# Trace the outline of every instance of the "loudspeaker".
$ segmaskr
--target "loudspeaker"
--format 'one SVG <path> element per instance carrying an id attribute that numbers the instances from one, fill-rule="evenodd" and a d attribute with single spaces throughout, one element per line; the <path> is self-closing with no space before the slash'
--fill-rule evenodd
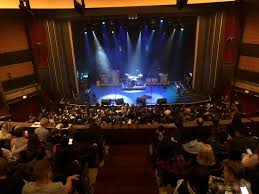
<path id="1" fill-rule="evenodd" d="M 122 98 L 120 99 L 116 99 L 115 101 L 116 105 L 120 105 L 124 104 L 124 99 Z"/>
<path id="2" fill-rule="evenodd" d="M 137 104 L 145 104 L 146 103 L 146 99 L 144 98 L 142 98 L 138 97 L 136 101 Z"/>
<path id="3" fill-rule="evenodd" d="M 184 8 L 186 5 L 187 7 L 188 0 L 177 0 L 177 8 L 180 10 Z"/>
<path id="4" fill-rule="evenodd" d="M 101 102 L 102 107 L 104 105 L 108 106 L 111 105 L 111 100 L 109 99 L 102 99 Z"/>
<path id="5" fill-rule="evenodd" d="M 167 99 L 166 98 L 162 98 L 157 100 L 157 104 L 161 104 L 159 105 L 163 104 L 167 104 Z"/>

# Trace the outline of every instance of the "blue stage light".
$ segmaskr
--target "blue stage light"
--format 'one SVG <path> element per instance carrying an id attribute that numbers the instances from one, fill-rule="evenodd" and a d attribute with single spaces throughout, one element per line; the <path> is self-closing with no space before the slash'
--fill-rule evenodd
<path id="1" fill-rule="evenodd" d="M 112 31 L 112 35 L 113 34 L 116 32 Z"/>

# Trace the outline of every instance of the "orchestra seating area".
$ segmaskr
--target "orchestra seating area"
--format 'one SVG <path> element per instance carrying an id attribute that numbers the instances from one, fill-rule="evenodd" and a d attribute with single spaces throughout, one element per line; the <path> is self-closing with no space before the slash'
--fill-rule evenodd
<path id="1" fill-rule="evenodd" d="M 10 178 L 10 184 L 14 184 L 15 193 L 21 193 L 24 184 L 23 179 L 33 181 L 35 177 L 32 170 L 37 161 L 47 160 L 51 161 L 53 176 L 53 181 L 61 181 L 64 185 L 69 181 L 67 177 L 79 174 L 79 181 L 71 186 L 79 193 L 101 193 L 105 190 L 99 189 L 108 184 L 101 179 L 109 177 L 112 181 L 113 173 L 105 171 L 106 165 L 112 165 L 114 171 L 118 170 L 121 164 L 117 167 L 113 165 L 111 161 L 114 153 L 121 154 L 124 150 L 128 150 L 128 154 L 138 155 L 138 151 L 143 153 L 139 148 L 144 146 L 146 151 L 150 168 L 146 173 L 152 173 L 156 178 L 157 185 L 160 193 L 169 193 L 179 186 L 178 191 L 188 189 L 187 184 L 198 193 L 206 193 L 212 184 L 217 184 L 217 178 L 210 178 L 214 176 L 220 177 L 224 169 L 224 165 L 233 165 L 238 168 L 236 161 L 240 161 L 248 169 L 239 177 L 251 182 L 244 182 L 249 190 L 257 191 L 258 186 L 256 181 L 259 175 L 258 166 L 258 147 L 259 117 L 249 117 L 245 114 L 238 113 L 236 108 L 223 110 L 228 114 L 222 117 L 213 114 L 221 112 L 209 108 L 208 104 L 189 107 L 183 105 L 177 108 L 164 106 L 157 107 L 156 111 L 163 110 L 165 119 L 171 118 L 170 122 L 166 121 L 149 123 L 122 123 L 118 117 L 114 123 L 97 125 L 96 122 L 82 121 L 84 115 L 80 106 L 60 105 L 57 113 L 43 109 L 38 118 L 30 117 L 28 122 L 12 122 L 4 121 L 0 122 L 1 156 L 9 162 L 9 168 L 4 171 Z M 87 111 L 92 111 L 93 115 L 88 115 L 91 117 L 99 113 L 92 110 L 112 110 L 112 107 L 88 107 Z M 146 112 L 141 112 L 147 107 L 142 107 L 134 112 L 143 116 Z M 191 113 L 198 107 L 204 107 L 197 115 Z M 132 107 L 125 105 L 114 109 L 127 110 Z M 252 157 L 247 154 L 247 149 L 251 149 Z M 127 173 L 123 167 L 120 171 Z M 58 120 L 58 116 L 62 116 L 62 120 Z M 69 118 L 64 117 L 69 112 Z M 12 179 L 18 175 L 19 179 Z M 73 116 L 73 110 L 77 115 Z M 172 112 L 178 110 L 177 114 Z"/>

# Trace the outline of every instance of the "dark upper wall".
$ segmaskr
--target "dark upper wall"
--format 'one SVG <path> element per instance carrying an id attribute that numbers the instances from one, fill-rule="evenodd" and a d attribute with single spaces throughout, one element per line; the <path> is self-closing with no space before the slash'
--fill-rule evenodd
<path id="1" fill-rule="evenodd" d="M 7 15 L 0 18 L 0 30 L 1 28 L 0 45 L 0 92 L 6 102 L 9 103 L 19 100 L 18 97 L 22 101 L 22 96 L 30 93 L 37 89 L 27 88 L 36 82 L 35 70 L 34 70 L 32 53 L 29 45 L 26 27 L 24 17 L 18 16 Z"/>
<path id="2" fill-rule="evenodd" d="M 240 50 L 240 54 L 238 70 L 238 74 L 237 76 L 238 80 L 242 80 L 257 84 L 259 84 L 259 16 L 258 7 L 256 8 L 248 7 L 250 8 L 246 8 L 246 16 L 244 21 L 244 25 L 242 41 Z"/>
<path id="3" fill-rule="evenodd" d="M 34 74 L 34 71 L 32 63 L 32 58 L 31 51 L 29 47 L 26 32 L 26 30 L 23 18 L 15 17 L 1 17 L 0 20 L 1 35 L 0 38 L 0 81 L 4 86 L 6 82 L 19 78 L 29 76 Z"/>

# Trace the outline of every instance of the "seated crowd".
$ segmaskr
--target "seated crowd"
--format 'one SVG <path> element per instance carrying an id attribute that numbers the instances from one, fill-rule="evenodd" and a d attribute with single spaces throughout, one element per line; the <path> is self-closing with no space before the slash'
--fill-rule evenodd
<path id="1" fill-rule="evenodd" d="M 220 120 L 227 119 L 232 119 L 234 115 L 237 111 L 236 103 L 228 101 L 221 101 L 217 102 L 213 102 L 205 104 L 191 105 L 176 105 L 172 106 L 168 105 L 143 106 L 139 106 L 124 104 L 121 106 L 101 106 L 98 104 L 94 106 L 64 105 L 65 104 L 54 105 L 47 109 L 46 108 L 42 109 L 41 113 L 35 117 L 36 116 L 30 116 L 28 122 L 32 122 L 39 121 L 43 117 L 48 118 L 51 123 L 56 124 L 60 123 L 81 124 L 91 124 L 95 123 L 99 125 L 122 124 L 153 124 L 174 123 L 177 117 L 179 116 L 183 118 L 185 122 L 192 121 L 201 116 L 202 116 L 204 120 L 211 120 L 216 115 Z"/>
<path id="2" fill-rule="evenodd" d="M 203 118 L 197 118 L 197 127 L 183 129 L 181 121 L 177 123 L 177 130 L 172 133 L 161 126 L 158 129 L 152 145 L 151 154 L 152 161 L 161 187 L 166 187 L 171 186 L 175 194 L 179 193 L 183 194 L 188 193 L 204 194 L 209 193 L 227 194 L 230 193 L 234 194 L 259 193 L 259 143 L 258 134 L 252 132 L 243 126 L 241 121 L 241 117 L 237 115 L 232 119 L 232 125 L 227 127 L 219 125 L 218 120 L 214 120 L 214 124 L 211 128 L 203 126 Z"/>
<path id="3" fill-rule="evenodd" d="M 37 118 L 31 116 L 27 122 L 34 122 L 40 120 L 40 127 L 27 129 L 19 126 L 14 128 L 7 122 L 2 124 L 0 134 L 0 192 L 14 194 L 71 193 L 83 194 L 92 192 L 92 188 L 89 183 L 88 168 L 97 167 L 104 157 L 104 138 L 98 133 L 98 126 L 109 124 L 154 124 L 175 123 L 177 129 L 168 131 L 162 126 L 158 129 L 152 145 L 152 162 L 159 178 L 159 185 L 170 185 L 174 188 L 174 193 L 195 193 L 199 194 L 208 193 L 242 193 L 241 189 L 251 193 L 258 193 L 259 189 L 257 182 L 259 175 L 259 150 L 257 134 L 249 131 L 242 126 L 242 122 L 235 103 L 225 102 L 214 102 L 203 105 L 190 105 L 168 106 L 157 105 L 152 107 L 144 106 L 131 106 L 127 104 L 118 107 L 92 106 L 62 105 L 49 109 L 44 109 Z M 68 133 L 68 124 L 89 124 L 89 128 L 73 134 Z M 220 119 L 232 119 L 232 125 L 228 128 L 219 124 Z M 197 120 L 197 126 L 192 128 L 184 128 L 182 123 Z M 213 121 L 214 125 L 210 128 L 203 126 L 203 121 Z M 56 128 L 46 129 L 51 124 L 55 124 Z"/>
<path id="4" fill-rule="evenodd" d="M 2 124 L 0 134 L 0 193 L 9 194 L 42 194 L 51 193 L 59 194 L 70 193 L 87 194 L 92 193 L 92 187 L 89 180 L 88 173 L 88 168 L 97 168 L 99 164 L 103 159 L 103 138 L 97 133 L 96 126 L 92 126 L 88 129 L 81 132 L 70 135 L 67 129 L 45 129 L 49 123 L 48 119 L 42 118 L 40 122 L 41 126 L 33 131 L 33 128 L 13 127 L 7 122 Z"/>

